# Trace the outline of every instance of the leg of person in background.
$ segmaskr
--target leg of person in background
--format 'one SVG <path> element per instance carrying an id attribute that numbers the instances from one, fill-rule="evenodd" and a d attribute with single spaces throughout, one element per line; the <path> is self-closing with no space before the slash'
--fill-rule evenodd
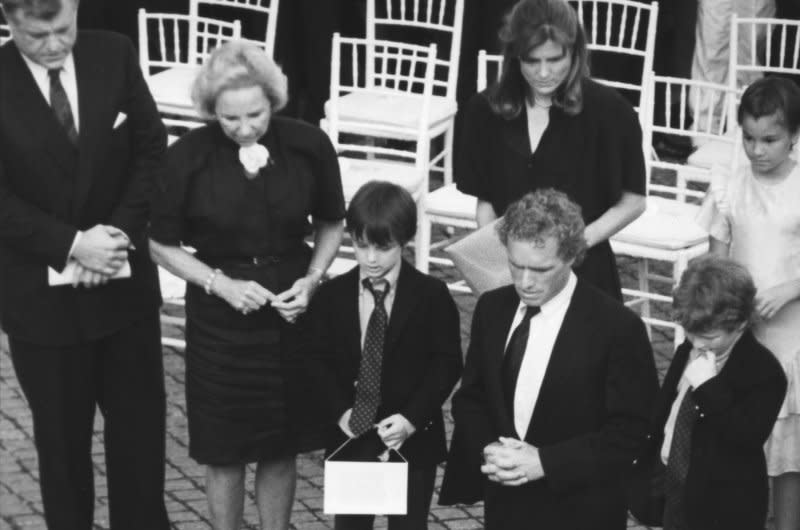
<path id="1" fill-rule="evenodd" d="M 775 530 L 795 530 L 800 529 L 800 472 L 790 472 L 772 478 L 774 517 Z"/>
<path id="2" fill-rule="evenodd" d="M 765 56 L 765 43 L 766 33 L 765 29 L 759 28 L 760 30 L 756 37 L 756 49 L 753 51 L 753 41 L 750 32 L 739 32 L 736 47 L 737 57 L 747 64 L 752 64 L 751 55 L 755 54 L 757 64 L 763 64 Z M 775 0 L 736 0 L 735 11 L 738 17 L 757 18 L 773 18 L 776 14 L 776 5 Z M 738 87 L 746 86 L 763 76 L 760 72 L 738 72 L 736 82 Z M 773 53 L 777 53 L 776 49 Z"/>
<path id="3" fill-rule="evenodd" d="M 289 526 L 296 484 L 296 458 L 292 456 L 283 459 L 259 462 L 256 469 L 255 484 L 256 501 L 262 530 L 287 530 Z"/>
<path id="4" fill-rule="evenodd" d="M 245 465 L 236 465 L 226 466 L 206 466 L 206 491 L 209 508 L 210 516 L 214 530 L 240 530 L 243 517 Z"/>
<path id="5" fill-rule="evenodd" d="M 728 83 L 728 66 L 730 46 L 730 24 L 734 10 L 734 0 L 699 0 L 697 15 L 695 48 L 691 72 L 691 79 L 696 80 L 722 84 Z M 691 93 L 689 97 L 690 106 L 696 121 L 700 121 L 700 127 L 706 128 L 710 126 L 710 130 L 716 130 L 718 126 L 722 109 L 721 101 L 710 101 L 700 93 L 699 97 Z"/>

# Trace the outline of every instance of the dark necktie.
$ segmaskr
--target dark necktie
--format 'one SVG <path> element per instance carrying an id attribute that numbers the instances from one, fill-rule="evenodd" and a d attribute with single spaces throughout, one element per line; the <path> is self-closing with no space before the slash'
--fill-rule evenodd
<path id="1" fill-rule="evenodd" d="M 60 80 L 60 75 L 61 69 L 49 69 L 48 73 L 50 80 L 50 103 L 57 119 L 61 124 L 73 145 L 77 145 L 78 141 L 78 133 L 75 124 L 70 104 L 64 88 Z"/>
<path id="2" fill-rule="evenodd" d="M 381 372 L 384 342 L 388 321 L 388 317 L 384 302 L 389 290 L 389 282 L 382 281 L 383 289 L 376 289 L 369 279 L 363 279 L 363 285 L 372 295 L 374 299 L 374 308 L 369 318 L 366 332 L 356 388 L 356 395 L 349 423 L 350 430 L 357 436 L 370 430 L 373 426 L 380 401 L 380 394 Z"/>
<path id="3" fill-rule="evenodd" d="M 690 462 L 692 433 L 698 414 L 696 405 L 691 389 L 688 389 L 680 405 L 674 426 L 666 470 L 664 486 L 665 492 L 664 530 L 683 530 L 688 529 L 686 518 L 686 508 L 684 503 L 686 480 Z"/>
<path id="4" fill-rule="evenodd" d="M 512 419 L 514 418 L 514 396 L 520 369 L 527 346 L 530 328 L 530 322 L 531 318 L 540 312 L 540 308 L 535 306 L 527 306 L 525 314 L 522 320 L 514 330 L 506 348 L 503 360 L 502 371 L 502 384 L 505 394 L 507 408 Z M 521 436 L 525 433 L 519 433 Z"/>

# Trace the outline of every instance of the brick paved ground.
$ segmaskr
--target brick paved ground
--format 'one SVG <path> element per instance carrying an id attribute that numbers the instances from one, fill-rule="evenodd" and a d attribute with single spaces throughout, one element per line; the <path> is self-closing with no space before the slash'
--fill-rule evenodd
<path id="1" fill-rule="evenodd" d="M 31 417 L 5 348 L 0 348 L 0 425 L 0 529 L 40 530 L 45 528 L 38 482 L 36 453 L 33 447 Z M 184 357 L 181 351 L 166 346 L 164 356 L 168 403 L 167 416 L 167 455 L 166 484 L 167 507 L 175 530 L 200 530 L 209 528 L 203 488 L 203 470 L 187 456 L 187 424 L 184 394 Z M 298 478 L 296 499 L 292 516 L 293 528 L 306 530 L 331 528 L 331 517 L 323 515 L 322 468 L 321 453 L 300 455 L 298 462 Z M 430 529 L 465 529 L 482 528 L 482 507 L 433 507 L 430 518 Z M 93 451 L 97 491 L 96 530 L 109 528 L 102 440 L 102 419 L 97 415 Z M 653 336 L 657 365 L 662 376 L 671 356 L 671 337 L 655 331 Z M 462 336 L 466 344 L 470 319 L 475 300 L 474 295 L 455 295 L 462 317 Z M 253 500 L 251 496 L 247 502 L 245 516 L 246 528 L 258 529 Z M 621 265 L 625 283 L 629 284 L 634 280 L 626 273 L 633 268 L 623 261 Z M 454 272 L 439 270 L 434 274 L 452 281 Z M 247 486 L 252 493 L 252 472 Z M 377 526 L 385 528 L 385 521 L 379 519 Z M 630 528 L 644 529 L 631 521 Z M 175 329 L 166 329 L 167 334 L 176 334 Z"/>

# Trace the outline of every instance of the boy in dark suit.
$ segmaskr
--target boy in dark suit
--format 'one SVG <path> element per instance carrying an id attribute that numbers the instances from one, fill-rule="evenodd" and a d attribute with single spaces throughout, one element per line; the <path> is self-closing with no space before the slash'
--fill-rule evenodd
<path id="1" fill-rule="evenodd" d="M 748 327 L 754 314 L 756 289 L 746 268 L 726 258 L 708 256 L 691 262 L 673 295 L 676 320 L 686 331 L 687 339 L 676 351 L 656 402 L 653 425 L 645 456 L 634 462 L 640 472 L 665 463 L 664 488 L 666 505 L 663 514 L 664 529 L 708 530 L 738 528 L 763 528 L 767 517 L 768 489 L 764 445 L 771 431 L 786 392 L 787 384 L 783 370 L 770 351 L 755 339 Z M 656 524 L 661 513 L 645 514 L 647 524 Z M 632 500 L 631 509 L 638 516 L 636 502 Z"/>
<path id="2" fill-rule="evenodd" d="M 414 237 L 416 229 L 416 204 L 405 190 L 391 183 L 373 181 L 366 184 L 356 193 L 349 205 L 346 218 L 347 228 L 353 240 L 358 267 L 322 285 L 314 298 L 309 315 L 315 348 L 326 360 L 326 369 L 319 381 L 326 408 L 328 453 L 349 439 L 348 455 L 375 460 L 389 448 L 398 450 L 409 463 L 408 512 L 406 516 L 389 516 L 389 530 L 427 528 L 427 519 L 434 486 L 436 467 L 446 456 L 446 442 L 441 408 L 459 377 L 462 367 L 458 310 L 444 283 L 419 272 L 401 258 L 403 246 Z M 374 515 L 338 515 L 335 519 L 335 529 L 373 528 Z"/>

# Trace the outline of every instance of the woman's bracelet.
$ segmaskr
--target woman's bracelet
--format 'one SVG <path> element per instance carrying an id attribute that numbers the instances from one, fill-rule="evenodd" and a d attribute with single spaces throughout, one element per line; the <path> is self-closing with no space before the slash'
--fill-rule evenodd
<path id="1" fill-rule="evenodd" d="M 323 277 L 324 277 L 324 271 L 320 268 L 313 266 L 309 266 L 307 275 L 309 273 L 315 277 L 316 284 L 321 282 Z"/>
<path id="2" fill-rule="evenodd" d="M 205 292 L 209 295 L 213 294 L 212 291 L 213 284 L 217 276 L 223 272 L 219 269 L 213 269 L 208 275 L 204 283 L 204 288 Z"/>

